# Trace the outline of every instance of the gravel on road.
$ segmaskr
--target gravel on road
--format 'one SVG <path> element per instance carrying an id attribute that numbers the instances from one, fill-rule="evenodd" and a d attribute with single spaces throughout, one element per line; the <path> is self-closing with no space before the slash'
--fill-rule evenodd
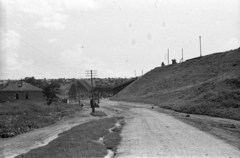
<path id="1" fill-rule="evenodd" d="M 216 138 L 211 135 L 199 130 L 196 128 L 186 124 L 168 115 L 151 110 L 143 108 L 133 108 L 129 111 L 132 118 L 130 119 L 126 119 L 126 124 L 122 132 L 122 140 L 118 148 L 116 156 L 118 158 L 127 158 L 142 157 L 146 158 L 159 157 L 203 157 L 240 158 L 240 152 L 237 148 L 233 147 L 226 143 L 222 140 Z"/>

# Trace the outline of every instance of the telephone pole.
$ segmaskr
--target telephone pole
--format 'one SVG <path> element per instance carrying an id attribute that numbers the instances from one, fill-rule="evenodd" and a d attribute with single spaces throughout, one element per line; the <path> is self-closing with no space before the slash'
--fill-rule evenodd
<path id="1" fill-rule="evenodd" d="M 184 59 L 183 58 L 183 47 L 182 50 L 182 63 Z"/>
<path id="2" fill-rule="evenodd" d="M 202 53 L 201 42 L 201 36 L 199 36 L 200 48 L 200 57 L 202 57 Z"/>
<path id="3" fill-rule="evenodd" d="M 169 48 L 168 50 L 168 66 L 169 64 Z"/>
<path id="4" fill-rule="evenodd" d="M 91 77 L 91 94 L 92 92 L 91 97 L 90 103 L 91 105 L 93 114 L 95 112 L 94 101 L 93 103 L 94 99 L 94 94 L 93 81 L 93 77 L 96 77 L 97 75 L 97 70 L 87 70 L 86 72 L 86 76 L 89 77 Z"/>

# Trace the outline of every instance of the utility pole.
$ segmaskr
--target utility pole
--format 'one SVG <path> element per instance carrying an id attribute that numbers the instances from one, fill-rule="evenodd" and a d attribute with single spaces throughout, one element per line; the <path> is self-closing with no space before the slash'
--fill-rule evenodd
<path id="1" fill-rule="evenodd" d="M 143 69 L 142 71 L 142 77 L 143 75 Z"/>
<path id="2" fill-rule="evenodd" d="M 200 48 L 200 57 L 202 57 L 202 53 L 201 42 L 201 36 L 199 36 Z"/>
<path id="3" fill-rule="evenodd" d="M 92 108 L 92 112 L 94 113 L 95 112 L 94 101 L 94 94 L 93 81 L 93 77 L 96 77 L 97 75 L 97 70 L 87 70 L 86 72 L 86 76 L 90 77 L 89 76 L 91 77 L 91 93 L 92 91 L 90 103 Z"/>
<path id="4" fill-rule="evenodd" d="M 134 70 L 135 74 L 135 78 L 136 76 L 136 70 Z"/>
<path id="5" fill-rule="evenodd" d="M 169 52 L 169 48 L 168 51 L 168 66 L 169 64 L 169 55 L 170 57 Z"/>
<path id="6" fill-rule="evenodd" d="M 183 51 L 183 47 L 182 50 L 182 63 L 184 60 Z"/>

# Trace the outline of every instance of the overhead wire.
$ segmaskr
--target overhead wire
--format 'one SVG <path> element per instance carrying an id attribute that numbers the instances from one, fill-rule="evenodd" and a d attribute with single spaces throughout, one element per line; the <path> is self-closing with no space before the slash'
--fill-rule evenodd
<path id="1" fill-rule="evenodd" d="M 30 47 L 30 49 L 36 51 L 34 52 L 39 52 L 37 53 L 31 53 L 32 57 L 35 57 L 31 59 L 41 59 L 39 60 L 38 61 L 39 64 L 40 62 L 41 66 L 46 65 L 46 59 L 49 60 L 50 57 L 46 55 L 46 54 L 34 47 L 29 44 L 25 41 L 21 39 L 19 40 L 20 44 L 27 46 L 26 47 L 21 47 L 21 49 L 26 50 L 23 52 L 29 53 L 29 50 L 27 50 L 27 48 L 28 47 L 29 49 Z M 57 68 L 62 67 L 62 64 L 61 67 L 59 64 L 60 63 L 55 62 L 55 59 L 54 61 L 53 59 L 48 62 L 52 62 L 52 61 L 59 65 L 59 66 L 54 66 Z M 41 60 L 44 56 L 45 60 Z M 14 44 L 13 42 L 13 46 L 17 46 Z M 3 34 L 1 33 L 0 33 L 1 35 Z M 41 54 L 43 55 L 40 55 Z"/>
<path id="2" fill-rule="evenodd" d="M 57 60 L 55 59 L 54 59 L 42 51 L 35 47 L 30 44 L 22 39 L 19 39 L 20 42 L 26 46 L 30 48 L 36 52 L 42 54 L 45 58 L 49 60 L 49 59 L 53 60 L 50 62 L 53 62 L 58 65 L 60 66 L 54 66 L 57 67 L 65 67 L 67 66 L 62 66 L 63 64 Z M 21 27 L 18 27 L 22 30 L 29 35 L 30 33 L 31 35 L 31 37 L 35 37 L 35 39 L 37 39 L 46 45 L 48 46 L 50 45 L 41 38 L 29 30 L 25 28 Z M 12 16 L 11 17 L 13 18 L 8 18 L 12 24 L 16 23 L 11 20 L 17 21 L 16 20 L 16 18 Z M 36 57 L 36 54 L 34 53 L 30 54 Z M 40 62 L 41 62 L 41 60 L 37 61 Z M 30 51 L 26 51 L 27 53 Z M 42 62 L 41 64 L 43 64 Z"/>

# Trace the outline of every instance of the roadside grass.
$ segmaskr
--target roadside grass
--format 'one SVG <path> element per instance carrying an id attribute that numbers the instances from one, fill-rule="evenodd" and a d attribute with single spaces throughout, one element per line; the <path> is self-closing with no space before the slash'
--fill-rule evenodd
<path id="1" fill-rule="evenodd" d="M 222 85 L 222 87 L 218 86 L 218 88 L 210 88 L 209 90 L 207 86 L 201 85 L 194 89 L 200 89 L 201 93 L 200 93 L 192 88 L 191 91 L 192 91 L 190 96 L 186 97 L 186 96 L 178 100 L 173 102 L 163 103 L 158 103 L 159 106 L 165 108 L 174 110 L 178 112 L 181 112 L 193 114 L 198 114 L 212 116 L 232 119 L 236 120 L 240 120 L 240 89 L 230 87 L 222 82 L 221 82 L 210 85 L 212 87 L 217 87 L 216 84 L 218 84 Z M 185 93 L 191 93 L 186 91 L 185 91 Z"/>
<path id="2" fill-rule="evenodd" d="M 121 140 L 121 135 L 120 137 L 121 130 L 119 131 L 114 131 L 114 132 L 109 134 L 105 137 L 104 138 L 104 143 L 107 149 L 113 150 L 115 153 L 117 149 L 118 148 L 116 148 L 119 143 Z"/>
<path id="3" fill-rule="evenodd" d="M 122 128 L 122 126 L 118 126 L 120 127 L 116 127 L 111 130 L 114 132 L 121 132 Z"/>
<path id="4" fill-rule="evenodd" d="M 109 129 L 115 126 L 116 122 L 123 119 L 123 117 L 114 117 L 110 118 L 106 118 L 93 121 L 76 126 L 69 130 L 59 134 L 59 137 L 49 143 L 48 145 L 34 149 L 25 154 L 19 155 L 15 158 L 43 158 L 41 157 L 48 158 L 64 158 L 69 157 L 73 158 L 86 157 L 104 157 L 107 153 L 107 148 L 116 149 L 116 147 L 119 143 L 121 139 L 120 134 L 120 130 L 119 132 L 109 133 Z M 104 137 L 104 143 L 106 143 L 106 146 L 98 141 L 100 137 Z"/>
<path id="5" fill-rule="evenodd" d="M 180 112 L 192 114 L 196 114 L 212 116 L 226 118 L 237 120 L 240 120 L 240 108 L 234 108 L 230 107 L 230 108 L 223 107 L 222 103 L 202 102 L 204 103 L 193 103 L 195 102 L 189 103 L 188 102 L 184 104 L 183 103 L 179 104 L 175 104 L 174 106 L 159 106 L 167 109 L 171 109 L 175 111 Z"/>
<path id="6" fill-rule="evenodd" d="M 0 112 L 0 137 L 1 137 L 5 138 L 14 136 L 23 133 L 27 132 L 34 129 L 44 127 L 54 123 L 62 118 L 62 117 L 70 115 L 82 109 L 79 105 L 68 105 L 64 103 L 55 103 L 50 106 L 49 106 L 43 102 L 25 101 L 15 101 L 17 102 L 2 103 L 0 106 L 1 111 Z"/>

